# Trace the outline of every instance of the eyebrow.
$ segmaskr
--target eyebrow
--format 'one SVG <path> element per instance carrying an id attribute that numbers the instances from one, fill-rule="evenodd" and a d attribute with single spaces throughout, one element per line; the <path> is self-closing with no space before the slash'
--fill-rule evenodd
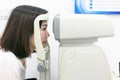
<path id="1" fill-rule="evenodd" d="M 40 26 L 47 26 L 49 24 L 43 24 Z"/>

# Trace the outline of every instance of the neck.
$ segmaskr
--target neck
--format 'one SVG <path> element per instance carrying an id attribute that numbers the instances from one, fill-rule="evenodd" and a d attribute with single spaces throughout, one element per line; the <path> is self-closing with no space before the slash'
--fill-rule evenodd
<path id="1" fill-rule="evenodd" d="M 20 60 L 24 67 L 25 65 L 25 58 L 21 59 Z"/>

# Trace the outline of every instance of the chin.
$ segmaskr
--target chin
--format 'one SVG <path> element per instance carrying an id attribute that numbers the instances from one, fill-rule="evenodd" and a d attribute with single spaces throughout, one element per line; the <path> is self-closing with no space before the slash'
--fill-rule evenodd
<path id="1" fill-rule="evenodd" d="M 42 45 L 44 49 L 47 45 L 47 43 L 44 43 Z"/>

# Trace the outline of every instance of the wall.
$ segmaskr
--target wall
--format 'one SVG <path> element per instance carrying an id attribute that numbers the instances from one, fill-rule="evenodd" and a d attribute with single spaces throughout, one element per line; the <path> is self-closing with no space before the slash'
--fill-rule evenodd
<path id="1" fill-rule="evenodd" d="M 51 49 L 51 80 L 57 80 L 57 69 L 58 65 L 57 64 L 58 59 L 57 56 L 58 58 L 57 50 L 58 52 L 58 47 L 59 43 L 54 39 L 54 36 L 52 30 L 52 24 L 53 18 L 56 14 L 61 13 L 66 13 L 73 14 L 74 12 L 74 0 L 18 0 L 20 1 L 16 0 L 3 0 L 0 4 L 0 33 L 3 31 L 7 18 L 8 17 L 10 12 L 14 7 L 19 5 L 22 4 L 28 4 L 40 7 L 48 10 L 49 12 L 50 17 L 49 19 L 49 23 L 48 30 L 50 33 L 49 41 Z M 111 67 L 112 71 L 116 72 L 117 74 L 118 72 L 118 63 L 120 60 L 120 31 L 120 26 L 119 28 L 120 24 L 119 25 L 120 21 L 120 15 L 107 15 L 110 16 L 113 20 L 115 34 L 114 37 L 106 38 L 99 39 L 96 43 L 98 45 L 102 48 L 105 53 L 105 55 L 106 55 Z"/>

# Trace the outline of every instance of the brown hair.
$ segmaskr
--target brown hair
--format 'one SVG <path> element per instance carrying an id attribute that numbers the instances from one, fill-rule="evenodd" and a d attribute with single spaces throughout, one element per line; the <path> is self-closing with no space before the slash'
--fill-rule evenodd
<path id="1" fill-rule="evenodd" d="M 48 12 L 44 9 L 42 9 L 40 8 L 27 5 L 23 5 L 19 6 L 14 9 L 13 10 L 11 13 L 11 14 L 8 21 L 4 32 L 1 38 L 1 44 L 0 44 L 2 49 L 6 50 L 4 51 L 10 51 L 12 52 L 17 56 L 15 57 L 22 58 L 28 57 L 31 53 L 30 48 L 29 39 L 34 32 L 34 20 L 38 15 L 42 14 L 46 14 Z"/>

